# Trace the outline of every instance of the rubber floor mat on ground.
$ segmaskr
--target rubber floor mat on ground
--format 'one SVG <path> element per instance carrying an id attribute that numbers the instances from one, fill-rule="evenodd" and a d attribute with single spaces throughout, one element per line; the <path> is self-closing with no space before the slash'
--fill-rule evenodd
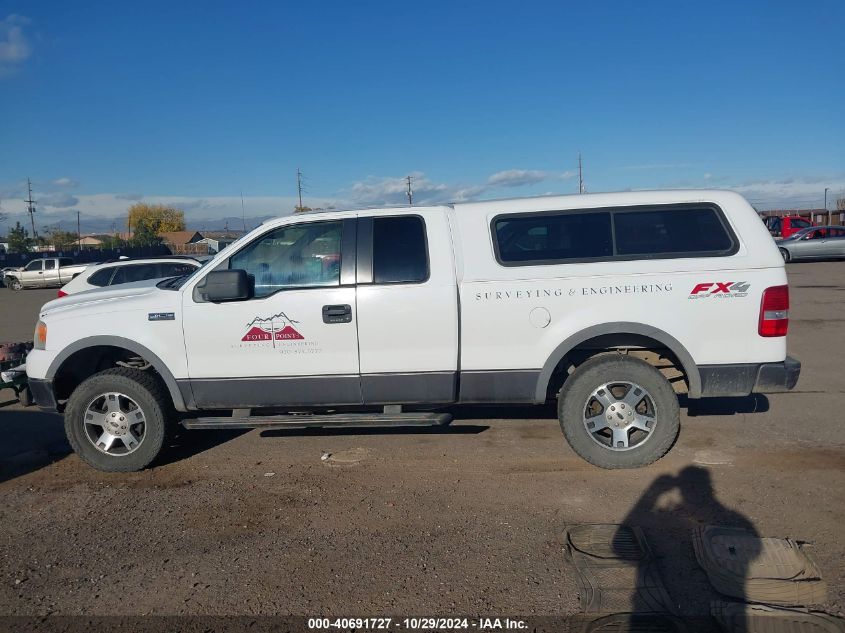
<path id="1" fill-rule="evenodd" d="M 566 532 L 566 548 L 576 570 L 582 612 L 614 614 L 626 612 L 647 613 L 652 612 L 674 613 L 672 602 L 661 580 L 651 552 L 641 529 L 613 524 L 590 524 L 571 527 Z"/>
<path id="2" fill-rule="evenodd" d="M 730 602 L 717 602 L 712 605 L 712 614 L 727 633 L 845 633 L 845 620 L 825 613 L 801 609 L 790 609 Z"/>
<path id="3" fill-rule="evenodd" d="M 768 604 L 801 606 L 826 602 L 827 594 L 826 583 L 822 580 L 819 568 L 807 555 L 799 543 L 791 539 L 761 538 L 744 529 L 707 526 L 693 530 L 693 542 L 696 558 L 705 571 L 713 587 L 722 594 L 748 601 Z"/>

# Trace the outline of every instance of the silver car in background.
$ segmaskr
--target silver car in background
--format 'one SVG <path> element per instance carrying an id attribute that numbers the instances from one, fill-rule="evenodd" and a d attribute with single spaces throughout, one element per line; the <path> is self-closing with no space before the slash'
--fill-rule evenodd
<path id="1" fill-rule="evenodd" d="M 785 262 L 800 260 L 845 258 L 845 226 L 815 226 L 803 229 L 793 234 L 788 238 L 775 241 Z"/>

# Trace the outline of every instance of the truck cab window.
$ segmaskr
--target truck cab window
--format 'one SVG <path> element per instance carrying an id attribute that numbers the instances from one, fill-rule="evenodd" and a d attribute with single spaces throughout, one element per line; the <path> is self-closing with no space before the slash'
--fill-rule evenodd
<path id="1" fill-rule="evenodd" d="M 242 249 L 231 258 L 229 268 L 246 270 L 255 280 L 255 298 L 264 297 L 283 289 L 334 286 L 339 285 L 341 255 L 342 221 L 330 221 L 284 226 L 269 232 Z"/>
<path id="2" fill-rule="evenodd" d="M 55 269 L 55 264 L 56 264 L 55 260 L 51 259 L 49 259 L 44 262 L 46 270 L 50 270 Z"/>
<path id="3" fill-rule="evenodd" d="M 428 277 L 428 258 L 425 228 L 422 218 L 415 216 L 401 216 L 397 217 L 381 217 L 373 219 L 373 283 L 417 283 L 425 281 Z"/>
<path id="4" fill-rule="evenodd" d="M 26 271 L 33 271 L 42 270 L 42 260 L 37 260 L 35 261 L 31 261 L 25 268 Z"/>

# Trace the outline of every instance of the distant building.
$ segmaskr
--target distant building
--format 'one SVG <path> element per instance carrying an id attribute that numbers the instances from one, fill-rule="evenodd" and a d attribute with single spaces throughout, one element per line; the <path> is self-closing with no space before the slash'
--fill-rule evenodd
<path id="1" fill-rule="evenodd" d="M 242 236 L 244 232 L 232 231 L 201 231 L 202 239 L 197 243 L 203 243 L 207 245 L 208 249 L 208 254 L 215 254 Z"/>
<path id="2" fill-rule="evenodd" d="M 96 236 L 91 235 L 82 236 L 78 241 L 79 246 L 86 247 L 92 247 L 97 248 L 102 247 L 104 243 L 102 239 Z"/>
<path id="3" fill-rule="evenodd" d="M 208 245 L 205 243 L 200 243 L 203 237 L 199 232 L 194 231 L 161 232 L 159 235 L 163 240 L 173 254 L 196 255 L 203 255 L 208 253 Z"/>

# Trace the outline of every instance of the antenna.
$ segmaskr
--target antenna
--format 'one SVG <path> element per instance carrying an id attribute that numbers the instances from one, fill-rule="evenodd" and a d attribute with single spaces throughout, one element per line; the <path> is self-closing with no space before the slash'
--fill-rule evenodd
<path id="1" fill-rule="evenodd" d="M 35 203 L 32 197 L 32 186 L 30 178 L 28 176 L 27 180 L 28 188 L 28 198 L 24 201 L 27 202 L 27 211 L 30 215 L 31 221 L 31 225 L 33 233 L 33 239 L 37 238 L 37 234 L 35 226 L 34 217 L 34 213 L 36 212 Z"/>
<path id="2" fill-rule="evenodd" d="M 245 215 L 244 205 L 243 192 L 241 189 L 241 196 L 242 216 L 243 230 L 245 234 L 246 232 Z"/>
<path id="3" fill-rule="evenodd" d="M 413 202 L 412 182 L 413 178 L 410 174 L 405 179 L 407 183 L 407 194 L 408 202 L 409 206 L 412 206 Z"/>
<path id="4" fill-rule="evenodd" d="M 582 161 L 581 153 L 579 151 L 578 157 L 578 161 L 579 183 L 579 194 L 585 193 L 583 180 Z"/>

